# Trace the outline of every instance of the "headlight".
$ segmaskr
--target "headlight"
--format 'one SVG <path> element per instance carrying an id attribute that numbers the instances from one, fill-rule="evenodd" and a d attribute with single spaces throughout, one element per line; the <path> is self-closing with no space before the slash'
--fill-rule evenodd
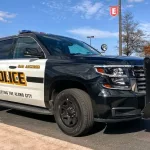
<path id="1" fill-rule="evenodd" d="M 95 67 L 96 71 L 97 72 L 103 75 L 104 76 L 109 77 L 107 78 L 108 80 L 106 81 L 110 83 L 104 83 L 104 87 L 109 88 L 107 87 L 111 88 L 124 89 L 129 89 L 130 87 L 130 81 L 128 75 L 129 73 L 128 72 L 129 66 L 125 66 L 121 67 L 122 66 L 117 67 L 113 66 L 110 67 L 108 66 L 104 67 Z"/>
<path id="2" fill-rule="evenodd" d="M 117 76 L 121 76 L 125 73 L 124 72 L 122 68 L 114 68 L 113 70 L 113 74 Z"/>
<path id="3" fill-rule="evenodd" d="M 126 70 L 122 68 L 105 68 L 105 72 L 108 76 L 113 77 L 127 77 Z"/>
<path id="4" fill-rule="evenodd" d="M 105 69 L 107 74 L 109 74 L 110 79 L 113 85 L 116 86 L 122 86 L 129 85 L 129 79 L 127 75 L 128 69 L 124 68 L 107 68 Z"/>

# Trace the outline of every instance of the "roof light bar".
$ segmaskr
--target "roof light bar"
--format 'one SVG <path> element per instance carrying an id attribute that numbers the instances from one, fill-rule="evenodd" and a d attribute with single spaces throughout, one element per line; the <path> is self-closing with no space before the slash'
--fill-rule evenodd
<path id="1" fill-rule="evenodd" d="M 18 32 L 21 34 L 24 33 L 31 33 L 33 31 L 29 30 L 22 30 Z"/>
<path id="2" fill-rule="evenodd" d="M 19 34 L 28 33 L 37 33 L 47 35 L 47 33 L 43 32 L 37 32 L 29 30 L 23 30 L 19 31 Z"/>

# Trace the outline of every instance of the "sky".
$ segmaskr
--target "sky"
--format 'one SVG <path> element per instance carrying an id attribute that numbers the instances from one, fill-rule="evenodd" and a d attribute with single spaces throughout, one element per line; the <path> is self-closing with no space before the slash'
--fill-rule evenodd
<path id="1" fill-rule="evenodd" d="M 4 0 L 0 4 L 0 37 L 3 37 L 16 34 L 21 30 L 30 30 L 55 34 L 66 36 L 78 39 L 89 43 L 89 39 L 87 39 L 87 36 L 93 36 L 96 38 L 92 39 L 92 46 L 99 50 L 100 50 L 101 44 L 108 44 L 108 49 L 105 54 L 108 55 L 118 55 L 118 51 L 116 47 L 118 46 L 118 16 L 114 17 L 110 16 L 110 6 L 114 6 L 118 5 L 118 0 Z M 150 10 L 150 0 L 122 0 L 122 13 L 128 11 L 133 13 L 135 21 L 139 21 L 139 27 L 144 30 L 148 34 L 150 34 L 150 16 L 149 18 Z"/>

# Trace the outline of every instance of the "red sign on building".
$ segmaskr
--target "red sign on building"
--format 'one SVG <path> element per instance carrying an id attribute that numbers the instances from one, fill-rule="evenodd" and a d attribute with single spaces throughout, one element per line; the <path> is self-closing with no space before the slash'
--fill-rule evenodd
<path id="1" fill-rule="evenodd" d="M 117 16 L 119 12 L 119 7 L 117 6 L 111 6 L 110 9 L 110 15 L 113 16 Z"/>

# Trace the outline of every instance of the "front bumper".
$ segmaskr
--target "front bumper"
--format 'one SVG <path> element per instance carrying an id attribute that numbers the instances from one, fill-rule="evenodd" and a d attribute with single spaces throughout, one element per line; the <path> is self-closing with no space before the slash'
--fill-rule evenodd
<path id="1" fill-rule="evenodd" d="M 140 114 L 139 116 L 135 116 L 130 118 L 119 118 L 115 119 L 117 118 L 112 119 L 108 119 L 94 118 L 95 123 L 96 122 L 109 123 L 116 123 L 121 122 L 125 122 L 135 120 L 143 118 L 142 117 Z"/>
<path id="2" fill-rule="evenodd" d="M 98 96 L 94 98 L 94 111 L 95 117 L 94 115 L 95 121 L 108 123 L 111 122 L 117 122 L 128 121 L 138 119 L 142 117 L 142 111 L 145 106 L 145 94 L 141 94 L 130 91 L 113 90 L 103 89 L 102 89 Z"/>

